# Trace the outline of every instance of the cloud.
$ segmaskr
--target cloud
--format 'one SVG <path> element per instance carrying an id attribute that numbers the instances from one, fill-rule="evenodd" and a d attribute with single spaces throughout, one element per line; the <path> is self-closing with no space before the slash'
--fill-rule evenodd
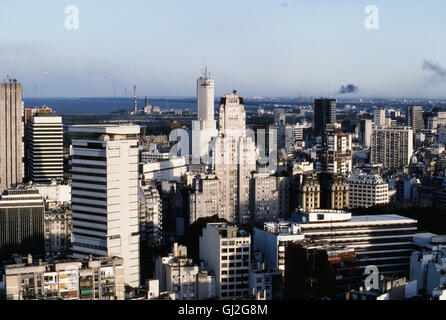
<path id="1" fill-rule="evenodd" d="M 341 86 L 338 92 L 338 94 L 342 94 L 355 93 L 358 91 L 358 87 L 353 84 L 347 84 L 346 86 L 342 85 Z"/>

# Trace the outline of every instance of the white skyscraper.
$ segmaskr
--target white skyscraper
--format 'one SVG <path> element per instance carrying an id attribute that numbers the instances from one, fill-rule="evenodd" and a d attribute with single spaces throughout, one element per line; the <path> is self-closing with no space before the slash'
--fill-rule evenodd
<path id="1" fill-rule="evenodd" d="M 197 107 L 198 113 L 197 120 L 192 121 L 192 156 L 197 159 L 197 158 L 207 154 L 209 149 L 209 145 L 213 137 L 217 136 L 216 122 L 214 118 L 214 80 L 210 78 L 206 68 L 202 75 L 197 80 Z"/>
<path id="2" fill-rule="evenodd" d="M 81 125 L 69 127 L 73 135 L 72 141 L 73 149 L 72 172 L 72 213 L 74 239 L 73 244 L 73 253 L 74 257 L 84 258 L 90 255 L 97 256 L 116 256 L 124 259 L 124 282 L 134 287 L 139 287 L 139 246 L 138 205 L 138 137 L 140 130 L 139 126 L 131 125 Z"/>
<path id="3" fill-rule="evenodd" d="M 52 179 L 63 180 L 63 134 L 62 117 L 49 114 L 41 114 L 32 117 L 30 122 L 29 135 L 29 173 L 31 181 L 40 182 L 50 182 Z"/>
<path id="4" fill-rule="evenodd" d="M 215 147 L 213 155 L 213 164 L 215 172 L 220 184 L 219 190 L 220 194 L 219 205 L 219 216 L 231 222 L 243 224 L 247 222 L 251 217 L 249 198 L 250 194 L 250 186 L 251 172 L 256 170 L 256 149 L 254 140 L 247 135 L 245 121 L 246 116 L 244 107 L 243 98 L 239 97 L 235 90 L 233 93 L 221 98 L 219 116 L 219 132 L 215 142 Z"/>

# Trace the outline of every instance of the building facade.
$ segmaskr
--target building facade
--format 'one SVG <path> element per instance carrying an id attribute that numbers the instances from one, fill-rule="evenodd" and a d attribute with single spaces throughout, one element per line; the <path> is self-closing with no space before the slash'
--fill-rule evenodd
<path id="1" fill-rule="evenodd" d="M 73 257 L 78 258 L 85 258 L 90 255 L 97 256 L 117 256 L 123 258 L 125 275 L 124 279 L 126 284 L 135 287 L 139 287 L 139 252 L 138 185 L 138 148 L 137 144 L 140 131 L 139 126 L 127 125 L 123 126 L 117 125 L 79 125 L 70 127 L 70 131 L 73 135 L 72 188 L 71 197 L 73 225 Z"/>
<path id="2" fill-rule="evenodd" d="M 29 166 L 28 170 L 29 174 L 29 179 L 35 182 L 49 182 L 52 180 L 63 180 L 63 134 L 62 117 L 49 114 L 36 114 L 31 119 L 29 125 L 29 137 L 28 146 Z"/>
<path id="3" fill-rule="evenodd" d="M 24 115 L 24 111 L 22 97 L 22 85 L 15 80 L 11 80 L 7 83 L 0 83 L 0 132 L 2 132 L 0 140 L 0 192 L 9 187 L 14 186 L 22 182 L 24 177 L 24 165 L 23 161 L 24 157 L 24 125 L 23 121 Z"/>

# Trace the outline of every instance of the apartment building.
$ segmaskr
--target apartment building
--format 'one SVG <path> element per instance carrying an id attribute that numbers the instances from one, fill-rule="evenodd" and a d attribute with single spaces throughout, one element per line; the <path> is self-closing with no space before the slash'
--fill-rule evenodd
<path id="1" fill-rule="evenodd" d="M 395 168 L 400 169 L 409 164 L 413 153 L 413 130 L 408 127 L 392 127 L 376 126 L 372 129 L 371 152 L 370 159 L 372 164 L 381 164 L 388 168 Z"/>
<path id="2" fill-rule="evenodd" d="M 88 260 L 70 259 L 55 260 L 51 262 L 45 262 L 41 260 L 33 260 L 32 256 L 28 256 L 25 260 L 21 257 L 16 257 L 14 263 L 5 265 L 3 271 L 5 278 L 5 292 L 7 300 L 124 300 L 124 268 L 122 259 L 115 257 L 100 257 Z"/>
<path id="3" fill-rule="evenodd" d="M 359 207 L 366 208 L 382 204 L 390 203 L 389 202 L 388 183 L 385 182 L 380 175 L 351 174 L 346 177 L 346 179 L 349 185 L 349 208 L 357 208 Z"/>
<path id="4" fill-rule="evenodd" d="M 213 272 L 216 276 L 217 296 L 223 299 L 240 299 L 249 297 L 249 276 L 251 256 L 250 251 L 251 237 L 245 230 L 241 230 L 236 226 L 225 223 L 208 223 L 202 231 L 202 234 L 199 239 L 199 254 L 200 260 L 203 260 L 209 272 Z"/>

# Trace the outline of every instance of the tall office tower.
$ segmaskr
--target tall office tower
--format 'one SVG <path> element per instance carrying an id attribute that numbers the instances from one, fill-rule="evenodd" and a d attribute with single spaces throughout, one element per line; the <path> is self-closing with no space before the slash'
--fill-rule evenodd
<path id="1" fill-rule="evenodd" d="M 24 175 L 24 166 L 23 161 L 24 155 L 23 136 L 24 138 L 23 125 L 23 116 L 22 85 L 15 80 L 10 80 L 9 83 L 0 83 L 0 130 L 1 134 L 0 141 L 0 192 L 7 188 L 22 182 Z"/>
<path id="2" fill-rule="evenodd" d="M 285 111 L 283 108 L 277 108 L 275 109 L 274 110 L 274 125 L 277 126 L 284 125 L 286 124 L 286 120 Z"/>
<path id="3" fill-rule="evenodd" d="M 334 124 L 336 121 L 336 99 L 330 99 L 323 98 L 319 99 L 315 99 L 314 118 L 314 136 L 317 137 L 322 135 L 325 131 L 327 124 Z"/>
<path id="4" fill-rule="evenodd" d="M 415 106 L 408 106 L 407 108 L 406 115 L 407 125 L 413 129 L 414 133 L 421 131 L 424 127 L 423 114 L 423 110 L 422 106 L 417 106 L 413 105 Z"/>
<path id="5" fill-rule="evenodd" d="M 13 189 L 6 189 L 0 197 L 0 262 L 6 259 L 10 259 L 12 254 L 16 253 L 25 255 L 30 254 L 43 257 L 45 256 L 44 219 L 45 209 L 43 199 L 37 190 L 33 188 L 19 186 Z"/>
<path id="6" fill-rule="evenodd" d="M 256 148 L 254 140 L 246 134 L 245 113 L 243 99 L 237 95 L 237 90 L 221 98 L 220 106 L 219 125 L 219 134 L 216 139 L 215 144 L 215 151 L 213 157 L 213 162 L 215 173 L 220 183 L 219 212 L 219 216 L 230 222 L 241 224 L 248 222 L 251 216 L 249 199 L 251 172 L 256 170 Z"/>
<path id="7" fill-rule="evenodd" d="M 251 209 L 253 221 L 258 222 L 276 221 L 279 217 L 279 193 L 277 187 L 277 182 L 276 177 L 267 173 L 254 173 L 251 182 Z"/>
<path id="8" fill-rule="evenodd" d="M 336 124 L 327 124 L 326 130 L 324 134 L 317 138 L 317 158 L 322 172 L 334 174 L 344 174 L 349 173 L 352 169 L 352 134 L 343 133 L 340 124 L 334 123 Z"/>
<path id="9" fill-rule="evenodd" d="M 123 258 L 125 271 L 124 282 L 133 287 L 139 287 L 139 247 L 138 198 L 138 138 L 140 131 L 139 125 L 76 125 L 69 128 L 72 135 L 73 156 L 72 165 L 72 187 L 71 196 L 73 228 L 73 254 L 75 258 L 85 258 L 90 255 L 97 256 L 115 256 Z"/>
<path id="10" fill-rule="evenodd" d="M 29 173 L 30 164 L 29 166 L 30 149 L 29 143 L 30 135 L 30 123 L 33 116 L 44 114 L 52 114 L 53 110 L 49 107 L 43 106 L 44 107 L 26 108 L 24 110 L 24 181 L 27 182 L 30 180 Z"/>
<path id="11" fill-rule="evenodd" d="M 193 224 L 197 219 L 218 215 L 219 210 L 218 207 L 219 203 L 218 199 L 220 194 L 219 191 L 219 182 L 215 175 L 199 175 L 193 179 L 191 192 L 189 194 L 189 225 Z"/>
<path id="12" fill-rule="evenodd" d="M 381 108 L 374 110 L 374 125 L 379 126 L 385 126 L 387 125 L 386 116 L 386 110 L 382 108 Z"/>
<path id="13" fill-rule="evenodd" d="M 216 122 L 214 118 L 214 80 L 210 78 L 210 74 L 208 73 L 206 68 L 202 75 L 197 80 L 197 120 L 192 121 L 192 154 L 193 158 L 198 158 L 208 154 L 209 152 L 209 145 L 213 137 L 217 136 Z"/>
<path id="14" fill-rule="evenodd" d="M 37 114 L 31 118 L 29 125 L 29 137 L 28 144 L 29 166 L 28 170 L 30 180 L 37 182 L 48 182 L 54 179 L 59 180 L 63 180 L 63 132 L 62 119 L 60 116 L 56 116 L 49 114 Z"/>
<path id="15" fill-rule="evenodd" d="M 250 251 L 251 237 L 245 230 L 237 229 L 239 227 L 224 223 L 208 223 L 202 231 L 202 234 L 199 239 L 199 256 L 207 265 L 208 271 L 213 272 L 216 276 L 217 296 L 223 299 L 239 299 L 246 298 L 250 295 L 249 284 L 249 276 L 251 256 Z"/>
<path id="16" fill-rule="evenodd" d="M 369 147 L 371 146 L 372 124 L 372 120 L 368 119 L 361 119 L 359 125 L 359 140 L 360 144 L 364 146 Z"/>
<path id="17" fill-rule="evenodd" d="M 370 160 L 372 164 L 381 164 L 389 168 L 395 168 L 400 169 L 409 164 L 413 151 L 413 130 L 408 127 L 390 127 L 376 126 L 372 129 L 371 152 Z"/>

